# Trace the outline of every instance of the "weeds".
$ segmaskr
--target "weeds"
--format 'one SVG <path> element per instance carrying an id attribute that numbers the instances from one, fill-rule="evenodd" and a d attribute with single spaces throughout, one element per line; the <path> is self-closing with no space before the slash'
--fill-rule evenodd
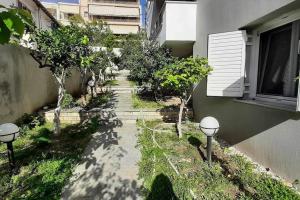
<path id="1" fill-rule="evenodd" d="M 143 98 L 137 94 L 132 94 L 133 107 L 137 109 L 160 109 L 164 107 L 165 106 L 159 103 L 154 100 Z"/>
<path id="2" fill-rule="evenodd" d="M 204 157 L 206 141 L 204 135 L 198 131 L 192 126 L 186 125 L 184 128 L 186 132 L 181 140 L 177 138 L 176 132 L 174 127 L 167 126 L 158 121 L 147 121 L 146 126 L 152 128 L 156 127 L 170 131 L 154 132 L 144 128 L 139 136 L 139 144 L 141 148 L 142 158 L 139 164 L 140 168 L 138 176 L 144 180 L 145 193 L 146 199 L 154 199 L 153 192 L 161 193 L 161 198 L 155 196 L 156 199 L 193 199 L 188 189 L 191 189 L 196 195 L 198 199 L 239 199 L 243 200 L 256 199 L 291 199 L 295 200 L 300 199 L 300 197 L 296 192 L 279 181 L 274 179 L 265 173 L 258 173 L 254 170 L 255 166 L 240 155 L 229 155 L 225 153 L 227 149 L 223 149 L 218 145 L 214 145 L 214 161 L 212 167 L 208 167 Z M 163 154 L 167 154 L 173 164 L 174 164 L 181 175 L 179 177 L 170 166 Z M 154 143 L 152 137 L 154 134 L 155 139 L 162 149 L 158 148 Z M 143 127 L 142 123 L 138 122 L 139 127 Z M 160 188 L 155 187 L 159 182 Z M 163 188 L 162 184 L 167 185 Z"/>
<path id="3" fill-rule="evenodd" d="M 5 152 L 6 152 L 6 148 L 4 144 L 0 144 L 0 199 L 38 199 L 36 200 L 47 199 L 51 200 L 56 199 L 60 199 L 61 192 L 63 187 L 68 180 L 76 163 L 80 160 L 80 156 L 90 139 L 92 134 L 97 130 L 99 124 L 95 118 L 83 124 L 75 125 L 64 125 L 62 132 L 59 136 L 55 136 L 52 131 L 52 124 L 48 123 L 37 126 L 31 130 L 27 130 L 26 134 L 22 135 L 14 142 L 14 146 L 16 161 L 16 173 L 12 174 L 8 173 L 9 167 Z"/>

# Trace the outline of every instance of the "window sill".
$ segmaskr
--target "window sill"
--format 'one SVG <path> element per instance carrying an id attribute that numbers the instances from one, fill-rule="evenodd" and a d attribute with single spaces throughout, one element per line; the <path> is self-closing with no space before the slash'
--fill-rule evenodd
<path id="1" fill-rule="evenodd" d="M 283 103 L 268 102 L 260 100 L 253 100 L 247 99 L 249 100 L 234 99 L 234 102 L 244 103 L 254 105 L 260 106 L 273 109 L 281 110 L 291 112 L 296 112 L 296 107 L 295 105 L 281 104 Z"/>

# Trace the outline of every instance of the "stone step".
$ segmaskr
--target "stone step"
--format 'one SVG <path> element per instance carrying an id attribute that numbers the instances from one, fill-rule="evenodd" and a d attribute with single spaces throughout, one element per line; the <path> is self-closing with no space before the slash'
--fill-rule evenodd
<path id="1" fill-rule="evenodd" d="M 111 87 L 111 90 L 115 91 L 124 90 L 130 90 L 131 91 L 135 89 L 131 87 Z"/>

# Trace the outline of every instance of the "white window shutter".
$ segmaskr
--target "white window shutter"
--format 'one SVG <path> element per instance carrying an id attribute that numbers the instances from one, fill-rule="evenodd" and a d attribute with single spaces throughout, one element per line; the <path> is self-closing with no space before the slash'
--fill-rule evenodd
<path id="1" fill-rule="evenodd" d="M 208 61 L 213 70 L 208 76 L 207 81 L 207 96 L 239 97 L 242 97 L 244 92 L 244 84 L 246 56 L 246 46 L 247 38 L 246 31 L 233 31 L 235 32 L 230 32 L 214 34 L 210 34 L 208 40 Z"/>

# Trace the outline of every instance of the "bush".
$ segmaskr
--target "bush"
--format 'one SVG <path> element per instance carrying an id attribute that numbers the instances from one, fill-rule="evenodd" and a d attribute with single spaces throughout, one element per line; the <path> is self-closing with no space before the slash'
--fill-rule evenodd
<path id="1" fill-rule="evenodd" d="M 62 104 L 62 108 L 64 109 L 68 109 L 76 106 L 77 105 L 72 95 L 67 93 L 64 95 L 64 96 Z"/>
<path id="2" fill-rule="evenodd" d="M 175 62 L 176 58 L 171 56 L 171 51 L 164 47 L 162 47 L 155 41 L 147 39 L 143 33 L 138 34 L 140 35 L 134 36 L 128 36 L 125 40 L 122 47 L 121 56 L 120 69 L 125 68 L 130 70 L 129 79 L 135 81 L 140 85 L 145 85 L 149 86 L 156 91 L 158 88 L 157 82 L 154 76 L 155 72 L 165 66 Z"/>
<path id="3" fill-rule="evenodd" d="M 32 129 L 38 126 L 40 126 L 44 124 L 45 123 L 45 119 L 37 113 L 31 114 L 25 113 L 23 116 L 16 121 L 16 125 L 18 125 L 21 129 L 21 133 L 25 132 L 25 130 Z"/>

